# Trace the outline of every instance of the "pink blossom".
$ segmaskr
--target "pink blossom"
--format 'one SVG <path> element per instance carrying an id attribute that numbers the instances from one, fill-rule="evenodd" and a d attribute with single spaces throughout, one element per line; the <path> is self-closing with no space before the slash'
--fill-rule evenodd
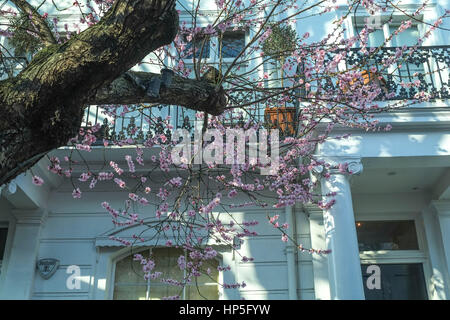
<path id="1" fill-rule="evenodd" d="M 228 193 L 228 197 L 231 198 L 235 197 L 238 193 L 237 192 L 234 188 L 233 190 L 232 190 Z"/>
<path id="2" fill-rule="evenodd" d="M 123 172 L 124 171 L 120 168 L 119 167 L 114 161 L 110 161 L 110 166 L 115 170 L 118 175 L 121 175 Z"/>
<path id="3" fill-rule="evenodd" d="M 114 178 L 114 180 L 116 183 L 117 184 L 118 184 L 120 188 L 125 188 L 126 185 L 124 181 L 118 178 Z"/>
<path id="4" fill-rule="evenodd" d="M 73 198 L 81 198 L 81 193 L 82 193 L 79 188 L 77 188 L 73 190 L 72 194 Z"/>
<path id="5" fill-rule="evenodd" d="M 38 176 L 33 176 L 32 179 L 33 184 L 38 185 L 36 186 L 41 186 L 44 182 L 44 180 Z"/>
<path id="6" fill-rule="evenodd" d="M 279 217 L 279 215 L 274 215 L 276 216 L 271 217 L 269 220 L 269 221 L 272 225 Z"/>
<path id="7" fill-rule="evenodd" d="M 127 162 L 129 169 L 130 172 L 134 173 L 135 171 L 135 166 L 133 162 L 132 157 L 130 155 L 126 155 L 125 158 Z"/>
<path id="8" fill-rule="evenodd" d="M 134 201 L 138 201 L 139 197 L 138 195 L 137 197 L 137 195 L 133 193 L 129 193 L 129 198 Z"/>

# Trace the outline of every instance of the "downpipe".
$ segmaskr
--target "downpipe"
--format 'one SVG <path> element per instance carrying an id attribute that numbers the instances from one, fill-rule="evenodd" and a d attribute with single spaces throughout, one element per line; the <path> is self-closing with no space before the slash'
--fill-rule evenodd
<path id="1" fill-rule="evenodd" d="M 285 247 L 287 260 L 288 280 L 288 292 L 289 300 L 298 300 L 297 291 L 297 279 L 296 256 L 296 246 L 288 240 Z M 295 226 L 295 219 L 293 213 L 293 206 L 285 206 L 285 212 L 286 222 L 289 224 L 289 228 L 287 230 L 287 234 L 291 240 L 292 239 L 296 240 L 294 232 Z"/>

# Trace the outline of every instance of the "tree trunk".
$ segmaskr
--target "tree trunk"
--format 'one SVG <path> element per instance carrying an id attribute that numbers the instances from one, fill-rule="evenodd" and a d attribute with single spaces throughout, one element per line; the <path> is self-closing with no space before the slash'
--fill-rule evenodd
<path id="1" fill-rule="evenodd" d="M 104 103 L 121 103 L 154 102 L 131 80 L 145 75 L 135 72 L 124 78 L 124 73 L 156 49 L 172 42 L 178 30 L 178 17 L 173 0 L 117 0 L 99 23 L 89 28 L 62 45 L 50 45 L 37 54 L 26 69 L 17 76 L 0 82 L 0 106 L 2 115 L 0 119 L 0 185 L 8 182 L 21 173 L 27 170 L 49 151 L 67 144 L 70 138 L 76 136 L 81 124 L 85 106 L 89 104 Z M 206 82 L 176 78 L 173 85 L 161 91 L 161 102 L 183 105 L 207 112 L 219 113 L 226 104 L 223 91 Z M 120 96 L 114 94 L 125 88 L 129 89 L 127 99 L 113 99 Z M 194 95 L 188 88 L 193 88 L 202 94 L 195 99 L 188 99 Z M 137 101 L 132 100 L 133 93 L 141 93 L 135 96 Z"/>

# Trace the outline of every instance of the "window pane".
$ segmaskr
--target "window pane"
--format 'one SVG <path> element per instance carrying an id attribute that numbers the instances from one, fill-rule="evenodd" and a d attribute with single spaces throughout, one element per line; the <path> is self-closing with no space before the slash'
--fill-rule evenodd
<path id="1" fill-rule="evenodd" d="M 197 286 L 194 284 L 186 287 L 186 299 L 189 300 L 218 300 L 219 298 L 218 289 L 218 285 L 207 285 L 203 286 L 199 285 Z"/>
<path id="2" fill-rule="evenodd" d="M 0 260 L 3 260 L 6 243 L 7 233 L 8 229 L 6 228 L 0 228 Z"/>
<path id="3" fill-rule="evenodd" d="M 116 263 L 115 278 L 115 283 L 139 284 L 138 283 L 146 284 L 146 280 L 144 278 L 144 273 L 142 269 L 142 266 L 139 261 L 134 261 L 133 258 L 134 254 L 133 254 L 121 260 Z M 148 250 L 141 252 L 139 252 L 144 258 L 148 258 Z"/>
<path id="4" fill-rule="evenodd" d="M 180 299 L 184 298 L 182 292 L 183 288 L 177 286 L 167 285 L 151 285 L 150 288 L 150 300 L 161 300 L 162 298 L 176 296 L 180 296 Z"/>
<path id="5" fill-rule="evenodd" d="M 410 57 L 405 57 L 404 56 L 405 60 L 402 58 L 398 60 L 397 64 L 398 70 L 397 72 L 400 77 L 399 81 L 412 82 L 419 79 L 418 77 L 414 77 L 414 73 L 422 74 L 424 73 L 423 64 L 421 63 L 418 64 L 414 63 L 414 59 Z M 419 37 L 417 26 L 411 26 L 411 27 L 400 33 L 392 38 L 392 42 L 393 46 L 399 47 L 406 46 L 413 46 L 416 44 Z M 391 33 L 398 29 L 399 25 L 390 25 L 390 31 Z"/>
<path id="6" fill-rule="evenodd" d="M 394 45 L 395 46 L 400 47 L 405 45 L 408 46 L 413 46 L 416 44 L 419 37 L 417 26 L 411 26 L 411 27 L 393 37 L 392 41 Z M 393 32 L 398 29 L 399 26 L 391 26 L 389 31 Z"/>
<path id="7" fill-rule="evenodd" d="M 357 221 L 356 226 L 357 234 L 360 251 L 391 250 L 418 250 L 418 244 L 414 222 L 415 221 Z"/>
<path id="8" fill-rule="evenodd" d="M 385 38 L 384 37 L 384 33 L 382 29 L 375 29 L 374 31 L 369 34 L 368 41 L 368 47 L 377 47 L 381 46 L 384 42 Z"/>
<path id="9" fill-rule="evenodd" d="M 114 291 L 114 296 L 113 298 L 117 300 L 145 300 L 146 298 L 146 286 L 117 286 L 116 284 Z"/>
<path id="10" fill-rule="evenodd" d="M 218 282 L 218 279 L 219 273 L 217 269 L 218 263 L 217 261 L 206 261 L 200 271 L 202 273 L 200 276 L 196 277 L 192 277 L 192 280 L 193 284 L 196 280 L 198 284 L 202 284 L 209 283 L 209 284 Z M 208 275 L 207 271 L 208 267 L 210 269 L 210 273 Z"/>
<path id="11" fill-rule="evenodd" d="M 223 58 L 232 58 L 237 56 L 245 47 L 245 35 L 244 31 L 237 31 L 235 32 L 225 32 L 220 42 L 220 38 L 219 38 L 221 53 Z"/>
<path id="12" fill-rule="evenodd" d="M 184 251 L 180 249 L 166 248 L 156 248 L 152 250 L 152 258 L 155 262 L 155 268 L 153 272 L 162 272 L 162 277 L 166 279 L 172 279 L 180 281 L 183 281 L 184 277 L 184 271 L 179 268 L 177 261 L 180 256 L 184 256 Z M 158 279 L 151 281 L 157 283 L 161 283 L 159 277 Z"/>
<path id="13" fill-rule="evenodd" d="M 377 264 L 380 268 L 381 288 L 369 289 L 367 283 L 369 278 L 373 273 L 367 275 L 367 268 L 369 265 L 362 265 L 363 282 L 366 300 L 427 300 L 428 298 L 422 264 Z M 373 283 L 371 280 L 368 281 Z"/>
<path id="14" fill-rule="evenodd" d="M 186 299 L 193 300 L 218 300 L 219 298 L 219 286 L 218 288 L 219 274 L 217 268 L 219 264 L 217 260 L 209 260 L 205 261 L 201 269 L 202 275 L 198 277 L 192 277 L 192 283 L 186 287 Z M 209 268 L 209 274 L 207 273 Z"/>
<path id="15" fill-rule="evenodd" d="M 196 39 L 186 44 L 185 54 L 190 53 L 184 58 L 191 59 L 193 58 L 194 51 L 195 49 L 195 58 L 200 58 L 200 52 L 202 54 L 201 58 L 209 58 L 210 54 L 210 40 L 208 39 Z"/>

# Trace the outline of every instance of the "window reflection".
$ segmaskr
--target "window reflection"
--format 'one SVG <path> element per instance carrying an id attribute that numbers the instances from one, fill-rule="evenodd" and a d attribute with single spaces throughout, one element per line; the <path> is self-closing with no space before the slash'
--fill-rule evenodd
<path id="1" fill-rule="evenodd" d="M 359 247 L 359 251 L 395 250 L 419 250 L 414 221 L 356 221 L 356 227 Z"/>
<path id="2" fill-rule="evenodd" d="M 211 57 L 210 56 L 210 39 L 206 37 L 198 36 L 194 39 L 186 43 L 186 48 L 183 55 L 188 55 L 184 58 L 188 59 L 192 59 L 195 54 L 195 58 L 200 58 L 200 53 L 202 59 Z"/>
<path id="3" fill-rule="evenodd" d="M 365 264 L 361 265 L 366 300 L 426 300 L 428 299 L 422 264 L 418 263 L 414 264 L 377 264 L 380 269 L 380 288 L 375 288 L 369 289 L 367 283 L 373 275 L 367 272 L 369 265 Z"/>
<path id="4" fill-rule="evenodd" d="M 232 58 L 237 57 L 240 52 L 245 48 L 245 35 L 244 31 L 235 31 L 233 32 L 225 32 L 222 37 L 219 41 L 222 58 Z"/>

